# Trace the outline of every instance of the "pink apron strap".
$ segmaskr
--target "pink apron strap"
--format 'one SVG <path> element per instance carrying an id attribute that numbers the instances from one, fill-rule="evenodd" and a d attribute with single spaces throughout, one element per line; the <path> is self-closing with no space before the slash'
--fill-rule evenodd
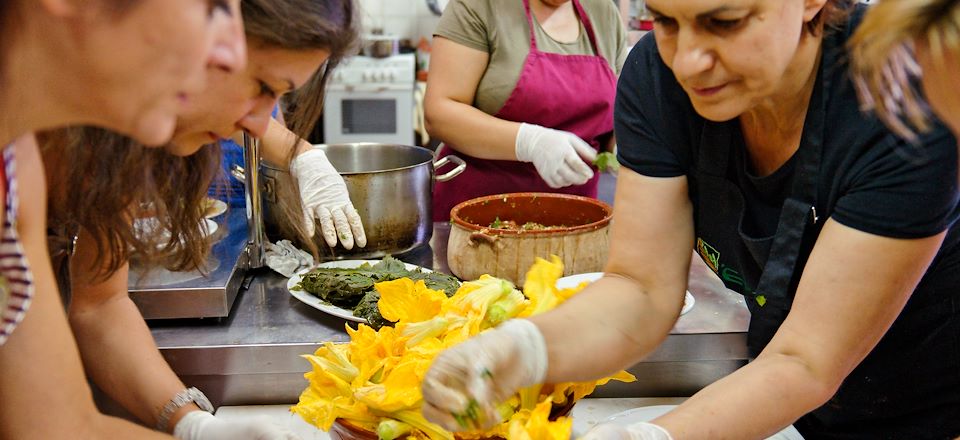
<path id="1" fill-rule="evenodd" d="M 537 49 L 536 41 L 535 37 L 534 26 L 532 15 L 532 13 L 530 9 L 529 0 L 523 0 L 524 7 L 525 9 L 525 13 L 528 25 L 530 44 L 531 52 Z"/>

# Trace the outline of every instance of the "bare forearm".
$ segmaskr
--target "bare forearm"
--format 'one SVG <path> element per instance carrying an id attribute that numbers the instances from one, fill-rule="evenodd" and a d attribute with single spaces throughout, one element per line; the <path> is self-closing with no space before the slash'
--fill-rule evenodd
<path id="1" fill-rule="evenodd" d="M 835 388 L 818 380 L 802 360 L 795 357 L 778 354 L 759 358 L 753 362 L 698 392 L 675 410 L 653 421 L 664 427 L 676 438 L 764 438 L 774 434 L 824 403 L 831 397 Z M 759 415 L 747 417 L 750 413 Z"/>
<path id="2" fill-rule="evenodd" d="M 671 298 L 678 295 L 665 294 L 657 297 L 668 299 L 659 301 L 629 280 L 613 276 L 607 276 L 593 284 L 588 289 L 569 300 L 552 312 L 532 318 L 543 334 L 548 346 L 548 382 L 558 382 L 592 380 L 631 366 L 655 349 L 667 335 L 675 322 L 682 304 L 683 290 L 679 288 L 679 302 Z"/>
<path id="3" fill-rule="evenodd" d="M 291 149 L 296 146 L 298 154 L 313 147 L 310 143 L 298 137 L 284 125 L 279 121 L 275 119 L 271 119 L 267 130 L 261 142 L 261 155 L 263 159 L 272 164 L 283 168 L 287 168 L 290 157 Z"/>
<path id="4" fill-rule="evenodd" d="M 426 124 L 430 134 L 446 143 L 455 146 L 457 150 L 477 158 L 499 160 L 516 160 L 515 142 L 520 123 L 499 119 L 472 106 L 451 100 L 438 100 L 429 103 L 426 112 Z"/>
<path id="5" fill-rule="evenodd" d="M 92 434 L 85 438 L 94 439 L 133 439 L 156 440 L 171 440 L 173 437 L 167 434 L 138 425 L 134 424 L 122 419 L 98 414 L 99 421 L 95 424 L 96 428 Z M 82 437 L 73 437 L 76 438 L 84 438 Z"/>
<path id="6" fill-rule="evenodd" d="M 149 426 L 154 426 L 162 408 L 174 395 L 185 387 L 160 354 L 149 330 L 135 305 L 126 295 L 111 299 L 94 308 L 71 309 L 70 322 L 75 334 L 85 369 L 94 382 L 108 395 Z M 176 414 L 169 425 L 174 426 L 179 417 L 189 409 L 198 409 L 193 405 L 189 405 Z"/>

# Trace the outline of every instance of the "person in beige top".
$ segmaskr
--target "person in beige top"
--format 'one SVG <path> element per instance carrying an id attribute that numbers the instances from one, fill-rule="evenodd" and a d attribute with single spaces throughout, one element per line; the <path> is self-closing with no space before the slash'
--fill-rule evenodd
<path id="1" fill-rule="evenodd" d="M 436 30 L 424 106 L 428 132 L 445 143 L 437 156 L 456 154 L 468 162 L 465 173 L 452 181 L 436 184 L 433 209 L 435 222 L 448 219 L 450 209 L 459 202 L 486 195 L 522 191 L 559 192 L 596 197 L 598 178 L 591 166 L 598 150 L 612 148 L 612 120 L 616 81 L 626 53 L 626 34 L 614 4 L 607 0 L 455 0 L 447 6 Z"/>

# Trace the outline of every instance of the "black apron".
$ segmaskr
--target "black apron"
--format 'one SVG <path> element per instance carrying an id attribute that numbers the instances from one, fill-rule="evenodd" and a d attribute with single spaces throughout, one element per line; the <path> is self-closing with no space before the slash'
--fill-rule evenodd
<path id="1" fill-rule="evenodd" d="M 820 76 L 817 81 L 805 123 L 800 147 L 795 154 L 795 175 L 790 193 L 783 205 L 774 236 L 750 237 L 744 224 L 746 214 L 745 201 L 738 184 L 729 179 L 729 161 L 737 147 L 733 133 L 740 126 L 736 121 L 720 123 L 707 121 L 699 148 L 697 173 L 693 177 L 697 201 L 696 214 L 697 251 L 728 287 L 745 295 L 751 315 L 748 337 L 749 354 L 754 358 L 764 348 L 786 317 L 792 304 L 794 286 L 808 252 L 801 252 L 811 247 L 823 224 L 817 214 L 817 191 L 823 147 L 824 94 Z M 758 274 L 742 273 L 741 261 L 754 261 L 763 270 Z M 737 234 L 731 234 L 730 225 L 737 225 Z M 725 265 L 724 260 L 737 262 L 732 266 Z"/>
<path id="2" fill-rule="evenodd" d="M 800 147 L 791 160 L 795 166 L 792 186 L 782 208 L 774 236 L 749 236 L 745 223 L 747 213 L 744 196 L 735 180 L 731 158 L 739 157 L 736 150 L 743 145 L 738 121 L 706 122 L 700 139 L 696 170 L 690 177 L 691 195 L 695 201 L 696 250 L 727 287 L 743 294 L 751 314 L 747 342 L 751 357 L 756 357 L 770 341 L 789 313 L 802 270 L 830 210 L 818 205 L 818 186 L 824 149 L 828 95 L 832 75 L 824 73 L 836 61 L 825 52 L 805 120 Z M 795 425 L 806 438 L 952 438 L 960 433 L 960 412 L 942 410 L 957 407 L 960 371 L 949 371 L 960 356 L 960 324 L 957 295 L 948 293 L 947 300 L 902 315 L 877 347 L 845 381 L 835 396 L 823 406 L 800 419 Z M 936 365 L 939 370 L 935 375 L 911 374 L 921 365 Z M 946 333 L 954 336 L 927 342 Z M 914 406 L 921 401 L 924 408 Z"/>

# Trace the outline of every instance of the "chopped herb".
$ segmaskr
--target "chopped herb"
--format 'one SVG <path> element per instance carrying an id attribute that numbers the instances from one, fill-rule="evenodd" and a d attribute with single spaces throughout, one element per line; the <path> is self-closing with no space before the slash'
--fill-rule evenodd
<path id="1" fill-rule="evenodd" d="M 597 167 L 600 172 L 605 172 L 616 173 L 619 168 L 619 164 L 614 154 L 609 152 L 600 152 L 594 161 L 594 165 Z"/>

